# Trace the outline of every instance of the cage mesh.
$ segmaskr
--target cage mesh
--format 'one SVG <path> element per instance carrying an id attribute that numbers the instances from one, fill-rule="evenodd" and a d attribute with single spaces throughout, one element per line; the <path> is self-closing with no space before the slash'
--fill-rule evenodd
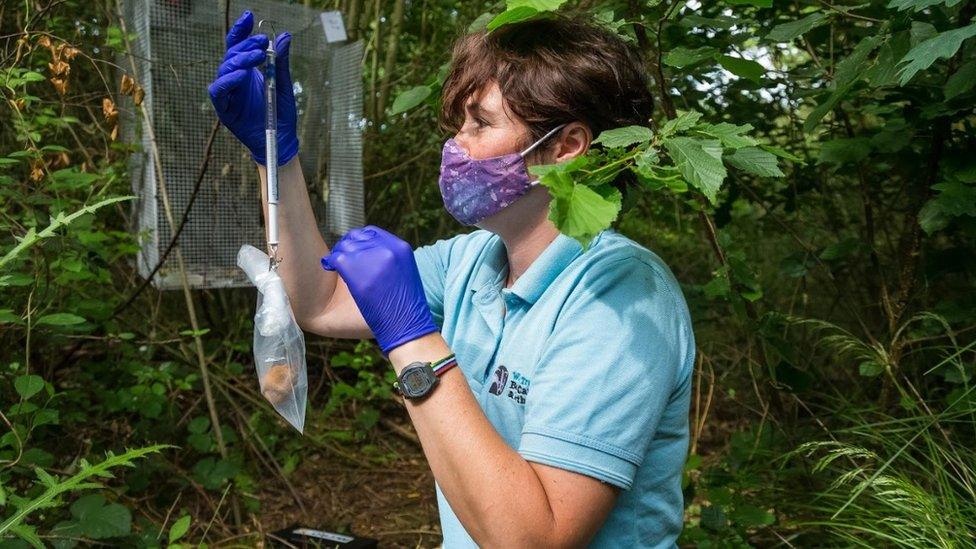
<path id="1" fill-rule="evenodd" d="M 133 104 L 122 102 L 122 138 L 139 146 L 129 162 L 133 188 L 138 198 L 134 219 L 142 241 L 137 266 L 143 278 L 149 275 L 170 243 L 173 233 L 162 202 L 164 186 L 177 226 L 188 205 L 215 116 L 206 90 L 223 55 L 223 2 L 156 0 L 125 0 L 123 7 L 137 79 L 145 91 L 143 106 L 152 123 L 147 129 Z M 254 12 L 255 20 L 274 19 L 276 30 L 292 32 L 290 63 L 299 116 L 300 158 L 320 231 L 330 243 L 347 230 L 364 223 L 361 152 L 362 90 L 360 67 L 363 43 L 327 43 L 319 12 L 300 6 L 268 0 L 230 1 L 232 20 L 246 8 Z M 236 266 L 236 254 L 243 243 L 265 248 L 258 175 L 249 154 L 224 127 L 220 129 L 213 143 L 210 161 L 178 242 L 191 287 L 202 288 L 245 286 L 246 279 Z M 152 281 L 161 289 L 180 287 L 180 275 L 172 253 Z M 152 155 L 153 137 L 163 166 L 160 175 Z M 132 73 L 129 57 L 120 64 Z M 284 185 L 281 194 L 290 192 Z"/>

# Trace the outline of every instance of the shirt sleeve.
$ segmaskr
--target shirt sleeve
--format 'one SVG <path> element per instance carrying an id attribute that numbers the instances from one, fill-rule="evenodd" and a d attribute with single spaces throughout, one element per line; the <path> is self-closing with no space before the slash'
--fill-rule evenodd
<path id="1" fill-rule="evenodd" d="M 679 374 L 685 371 L 691 330 L 686 306 L 672 275 L 665 268 L 651 265 L 635 257 L 611 260 L 584 274 L 557 321 L 526 397 L 525 422 L 517 451 L 528 460 L 580 473 L 629 490 L 679 381 Z"/>

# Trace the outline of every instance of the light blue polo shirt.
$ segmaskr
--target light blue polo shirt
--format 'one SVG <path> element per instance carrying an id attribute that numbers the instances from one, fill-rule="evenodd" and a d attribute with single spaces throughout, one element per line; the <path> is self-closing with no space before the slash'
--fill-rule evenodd
<path id="1" fill-rule="evenodd" d="M 690 318 L 679 284 L 660 257 L 611 229 L 597 236 L 585 254 L 575 240 L 560 234 L 510 289 L 503 288 L 508 269 L 504 244 L 497 235 L 480 230 L 416 249 L 415 254 L 430 308 L 484 413 L 506 442 L 528 460 L 584 474 L 622 488 L 611 514 L 592 541 L 591 547 L 673 547 L 683 525 L 682 471 L 688 444 L 688 415 L 695 347 Z M 437 486 L 437 495 L 445 549 L 476 547 Z M 511 513 L 519 513 L 520 501 L 511 501 Z"/>

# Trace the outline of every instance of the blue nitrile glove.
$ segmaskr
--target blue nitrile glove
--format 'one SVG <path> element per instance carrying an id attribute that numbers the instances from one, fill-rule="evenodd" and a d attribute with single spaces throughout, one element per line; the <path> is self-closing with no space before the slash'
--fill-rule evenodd
<path id="1" fill-rule="evenodd" d="M 226 38 L 227 51 L 217 71 L 217 77 L 209 87 L 209 93 L 219 119 L 250 151 L 255 161 L 262 165 L 266 165 L 264 78 L 260 65 L 265 61 L 268 36 L 261 33 L 250 37 L 254 24 L 253 14 L 246 10 L 230 30 Z M 299 146 L 297 134 L 297 113 L 289 67 L 289 50 L 291 35 L 285 32 L 277 36 L 275 43 L 276 59 L 277 144 L 278 164 L 283 165 L 297 155 Z"/>
<path id="2" fill-rule="evenodd" d="M 434 321 L 427 301 L 411 246 L 391 233 L 374 226 L 367 226 L 347 232 L 333 248 L 328 256 L 322 258 L 321 263 L 324 269 L 338 272 L 348 287 L 353 298 L 375 337 L 384 354 L 401 345 L 425 335 L 439 330 Z"/>

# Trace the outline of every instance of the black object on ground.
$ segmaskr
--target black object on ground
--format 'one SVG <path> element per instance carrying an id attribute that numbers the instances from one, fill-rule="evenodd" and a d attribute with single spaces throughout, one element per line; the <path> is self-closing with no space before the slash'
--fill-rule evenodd
<path id="1" fill-rule="evenodd" d="M 295 547 L 302 548 L 368 549 L 377 549 L 378 540 L 360 537 L 293 525 L 287 528 L 274 532 L 269 536 L 272 547 L 281 548 Z"/>

